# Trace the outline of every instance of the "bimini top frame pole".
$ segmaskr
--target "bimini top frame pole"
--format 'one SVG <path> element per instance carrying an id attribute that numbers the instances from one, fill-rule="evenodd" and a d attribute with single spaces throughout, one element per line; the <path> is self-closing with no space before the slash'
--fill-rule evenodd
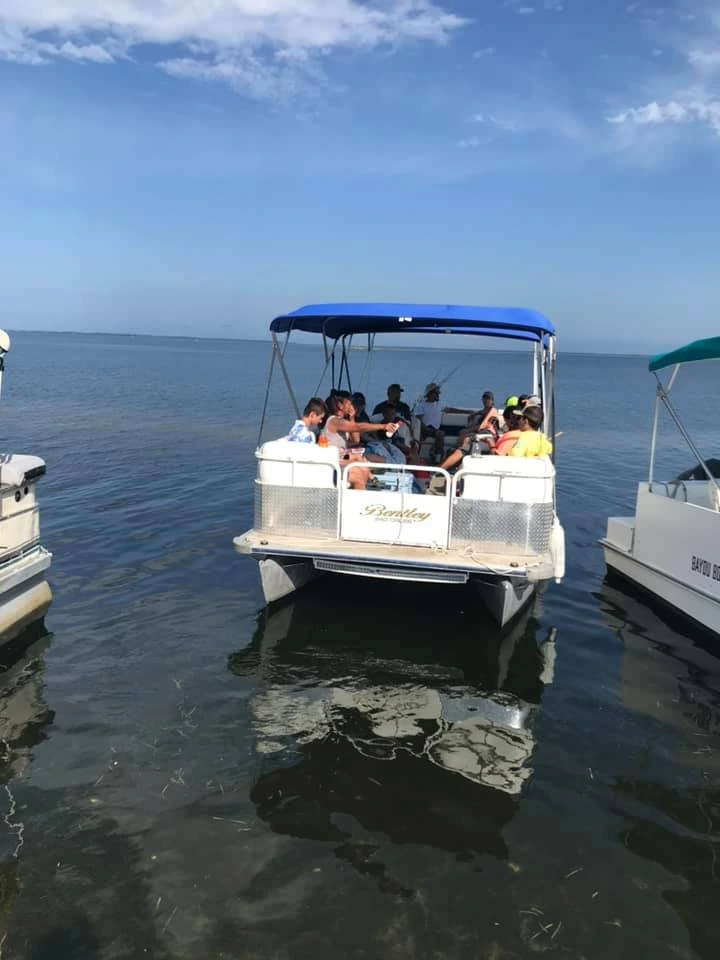
<path id="1" fill-rule="evenodd" d="M 287 347 L 287 339 L 284 347 L 281 346 L 275 332 L 272 335 L 272 344 L 271 359 L 258 437 L 258 446 L 262 437 L 267 411 L 274 367 L 276 362 L 281 370 L 296 416 L 300 418 L 300 409 L 292 387 L 285 363 L 284 358 L 285 351 Z"/>
<path id="2" fill-rule="evenodd" d="M 554 429 L 554 405 L 552 393 L 554 383 L 555 345 L 555 327 L 543 314 L 526 308 L 388 303 L 333 303 L 309 305 L 274 319 L 270 326 L 273 338 L 273 355 L 270 372 L 271 377 L 276 360 L 280 367 L 295 409 L 299 413 L 284 361 L 288 338 L 295 331 L 322 335 L 325 358 L 325 366 L 318 390 L 330 365 L 333 388 L 341 386 L 344 378 L 350 391 L 351 385 L 348 356 L 354 334 L 367 335 L 369 349 L 373 346 L 376 333 L 456 334 L 524 341 L 533 344 L 533 389 L 540 394 L 546 413 L 546 428 L 551 434 Z M 336 367 L 336 351 L 339 341 L 341 345 L 339 371 Z M 277 334 L 285 334 L 285 347 L 280 350 Z M 264 423 L 269 393 L 269 385 L 262 419 Z"/>
<path id="3" fill-rule="evenodd" d="M 686 348 L 653 358 L 648 367 L 656 378 L 656 399 L 652 431 L 648 487 L 652 491 L 656 453 L 659 413 L 660 403 L 664 406 L 684 440 L 702 468 L 710 483 L 715 488 L 716 502 L 720 503 L 720 487 L 700 452 L 684 426 L 670 401 L 670 394 L 680 369 L 683 353 L 687 358 L 686 362 L 699 359 L 710 359 L 709 355 L 695 356 L 689 355 L 690 349 L 708 341 L 698 341 Z M 666 358 L 674 358 L 673 370 L 666 386 L 656 371 L 670 365 L 672 361 L 662 362 Z M 711 338 L 717 342 L 718 356 L 720 358 L 720 338 Z"/>

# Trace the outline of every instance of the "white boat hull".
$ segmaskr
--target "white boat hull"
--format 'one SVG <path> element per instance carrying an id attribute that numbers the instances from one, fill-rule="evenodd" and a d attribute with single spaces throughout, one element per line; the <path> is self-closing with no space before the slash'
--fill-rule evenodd
<path id="1" fill-rule="evenodd" d="M 601 542 L 607 567 L 690 620 L 715 633 L 720 635 L 720 513 L 700 504 L 676 499 L 665 495 L 666 487 L 657 483 L 651 492 L 647 484 L 640 484 L 635 518 L 609 518 L 607 535 Z"/>
<path id="2" fill-rule="evenodd" d="M 605 562 L 608 569 L 652 596 L 664 605 L 669 606 L 686 618 L 715 633 L 720 633 L 720 607 L 717 601 L 688 587 L 679 583 L 659 570 L 651 567 L 635 559 L 632 555 L 617 549 L 604 541 L 602 543 Z"/>
<path id="3" fill-rule="evenodd" d="M 302 555 L 287 547 L 284 553 L 265 553 L 258 549 L 251 532 L 235 539 L 234 543 L 239 552 L 249 554 L 257 560 L 264 599 L 269 604 L 287 597 L 308 584 L 323 572 L 364 578 L 434 584 L 454 584 L 475 590 L 499 626 L 505 626 L 523 610 L 535 595 L 538 586 L 550 577 L 551 570 L 539 566 L 523 575 L 479 573 L 460 564 L 462 558 L 441 557 L 418 557 L 414 563 L 398 560 L 396 550 L 376 547 L 371 551 L 361 544 L 338 544 L 335 550 L 317 548 L 315 555 Z"/>
<path id="4" fill-rule="evenodd" d="M 317 576 L 317 572 L 311 559 L 279 558 L 268 557 L 259 560 L 258 564 L 263 592 L 266 603 L 272 603 L 285 598 L 306 585 Z"/>
<path id="5" fill-rule="evenodd" d="M 44 575 L 51 562 L 51 554 L 42 547 L 38 547 L 29 553 L 8 562 L 0 567 L 0 643 L 5 643 L 15 638 L 28 627 L 45 616 L 52 600 L 51 589 Z"/>
<path id="6" fill-rule="evenodd" d="M 350 488 L 338 460 L 337 450 L 281 440 L 267 442 L 257 451 L 258 475 L 255 486 L 255 528 L 233 540 L 237 549 L 258 561 L 265 600 L 270 603 L 288 596 L 322 572 L 393 581 L 476 586 L 498 624 L 505 625 L 530 601 L 539 583 L 563 577 L 565 571 L 564 534 L 554 511 L 555 469 L 548 458 L 468 457 L 454 477 L 439 468 L 373 464 L 373 483 L 360 491 Z M 441 483 L 426 494 L 414 473 L 434 472 Z"/>
<path id="7" fill-rule="evenodd" d="M 483 579 L 476 578 L 473 583 L 480 594 L 487 609 L 499 625 L 504 626 L 512 620 L 524 609 L 534 596 L 537 588 L 536 584 L 525 580 L 514 580 L 507 578 Z"/>

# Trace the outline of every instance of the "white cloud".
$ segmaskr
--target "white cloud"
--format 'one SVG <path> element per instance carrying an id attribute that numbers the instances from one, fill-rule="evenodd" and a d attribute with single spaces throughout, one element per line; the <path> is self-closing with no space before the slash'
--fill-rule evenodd
<path id="1" fill-rule="evenodd" d="M 31 65 L 39 65 L 46 64 L 56 59 L 67 59 L 79 62 L 84 61 L 109 64 L 125 57 L 130 41 L 108 34 L 89 37 L 87 31 L 68 32 L 50 29 L 33 31 L 26 29 L 22 23 L 4 10 L 0 10 L 0 59 Z"/>
<path id="2" fill-rule="evenodd" d="M 109 49 L 97 43 L 83 44 L 79 45 L 71 41 L 66 41 L 56 48 L 56 55 L 73 60 L 82 61 L 90 61 L 98 63 L 110 63 L 114 62 L 115 58 Z"/>
<path id="3" fill-rule="evenodd" d="M 518 121 L 517 117 L 509 114 L 500 117 L 493 114 L 477 113 L 472 118 L 473 122 L 487 126 L 494 127 L 505 132 L 512 133 L 516 133 L 521 132 L 521 125 Z"/>
<path id="4" fill-rule="evenodd" d="M 720 48 L 706 50 L 691 50 L 688 55 L 688 60 L 691 66 L 697 69 L 698 71 L 711 73 L 720 69 Z"/>
<path id="5" fill-rule="evenodd" d="M 0 58 L 32 65 L 48 63 L 58 59 L 110 63 L 146 45 L 141 55 L 157 57 L 156 64 L 172 75 L 222 80 L 255 96 L 276 95 L 281 89 L 293 90 L 300 75 L 308 76 L 308 69 L 298 70 L 298 64 L 337 49 L 391 47 L 407 42 L 419 41 L 443 44 L 468 21 L 442 7 L 441 0 L 205 0 L 62 0 L 2 0 L 0 15 Z M 180 47 L 180 53 L 168 59 L 152 47 Z"/>
<path id="6" fill-rule="evenodd" d="M 642 92 L 630 99 L 634 104 L 614 111 L 605 117 L 608 122 L 625 131 L 623 136 L 626 143 L 638 138 L 641 130 L 645 130 L 650 140 L 657 139 L 661 127 L 666 142 L 688 136 L 686 128 L 693 125 L 720 135 L 720 29 L 720 7 L 716 0 L 712 3 L 695 3 L 678 12 L 684 14 L 667 23 L 660 35 L 655 27 L 650 28 L 650 36 L 663 40 L 663 45 L 651 49 L 656 65 L 637 86 Z M 627 11 L 638 8 L 640 4 L 631 4 Z M 692 19 L 687 15 L 691 8 L 693 13 Z"/>
<path id="7" fill-rule="evenodd" d="M 472 118 L 473 122 L 509 135 L 532 136 L 540 134 L 580 143 L 585 140 L 587 132 L 585 127 L 577 116 L 561 103 L 553 102 L 546 96 L 536 96 L 523 106 L 519 107 L 514 104 L 498 104 L 493 113 L 477 113 Z"/>
<path id="8" fill-rule="evenodd" d="M 702 91 L 697 90 L 687 92 L 663 103 L 652 101 L 640 107 L 630 107 L 606 118 L 608 122 L 617 125 L 632 124 L 640 126 L 657 126 L 667 124 L 697 123 L 711 128 L 716 134 L 720 135 L 720 99 L 707 94 Z"/>
<path id="9" fill-rule="evenodd" d="M 537 12 L 539 6 L 539 2 L 533 5 L 525 0 L 505 0 L 502 6 L 511 10 L 517 14 L 523 16 L 528 16 Z M 558 13 L 564 11 L 564 0 L 542 0 L 542 9 L 548 12 Z"/>
<path id="10" fill-rule="evenodd" d="M 494 55 L 496 51 L 494 47 L 486 47 L 481 49 L 475 50 L 472 55 L 474 59 L 481 59 L 485 57 Z"/>
<path id="11" fill-rule="evenodd" d="M 222 82 L 244 95 L 260 100 L 280 100 L 289 98 L 296 94 L 310 81 L 323 82 L 322 74 L 313 61 L 275 62 L 263 58 L 252 51 L 227 55 L 215 62 L 191 57 L 175 58 L 160 62 L 158 66 L 169 75 L 181 79 L 190 79 L 214 82 Z"/>

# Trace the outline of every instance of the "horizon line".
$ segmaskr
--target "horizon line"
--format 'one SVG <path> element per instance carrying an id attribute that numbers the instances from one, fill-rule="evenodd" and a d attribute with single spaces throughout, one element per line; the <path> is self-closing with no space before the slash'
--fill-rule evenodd
<path id="1" fill-rule="evenodd" d="M 50 330 L 39 328 L 17 328 L 7 327 L 9 334 L 25 333 L 61 336 L 120 337 L 195 341 L 234 342 L 271 343 L 271 339 L 250 336 L 242 337 L 178 334 L 144 333 L 109 331 L 96 331 L 67 329 L 61 330 Z M 636 357 L 645 358 L 655 355 L 656 350 L 645 353 L 629 352 L 573 349 L 562 351 L 563 355 Z M 468 347 L 455 347 L 445 346 L 441 347 L 419 346 L 415 345 L 407 347 L 392 345 L 384 346 L 374 346 L 373 351 L 414 349 L 419 350 L 445 350 L 451 352 L 459 352 Z M 504 350 L 496 347 L 493 352 L 518 353 L 518 350 Z M 307 342 L 299 342 L 299 346 L 313 346 Z M 365 353 L 364 348 L 359 346 L 352 348 Z"/>

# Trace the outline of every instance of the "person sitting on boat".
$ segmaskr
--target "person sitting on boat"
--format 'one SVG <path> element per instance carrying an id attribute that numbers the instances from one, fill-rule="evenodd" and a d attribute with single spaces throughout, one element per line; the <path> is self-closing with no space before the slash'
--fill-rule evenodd
<path id="1" fill-rule="evenodd" d="M 393 383 L 388 386 L 387 391 L 387 400 L 377 404 L 373 410 L 373 416 L 377 416 L 381 414 L 385 403 L 390 403 L 394 405 L 398 416 L 404 420 L 409 426 L 412 416 L 409 406 L 400 398 L 404 390 L 398 383 Z"/>
<path id="2" fill-rule="evenodd" d="M 366 399 L 364 394 L 360 392 L 354 392 L 351 397 L 352 404 L 355 409 L 355 420 L 358 422 L 371 422 L 371 418 L 368 414 L 366 407 Z"/>
<path id="3" fill-rule="evenodd" d="M 491 453 L 495 455 L 507 456 L 521 436 L 521 432 L 520 425 L 521 421 L 520 416 L 522 408 L 516 403 L 516 404 L 506 406 L 503 412 L 503 418 L 505 427 L 504 432 L 498 435 L 495 439 L 491 439 L 487 441 Z M 519 398 L 511 397 L 512 401 Z"/>
<path id="4" fill-rule="evenodd" d="M 407 461 L 405 456 L 401 450 L 393 443 L 392 439 L 386 438 L 384 434 L 379 434 L 370 439 L 366 440 L 366 456 L 372 461 L 389 464 L 395 464 L 404 465 Z"/>
<path id="5" fill-rule="evenodd" d="M 367 453 L 371 460 L 375 455 L 383 462 L 389 463 L 404 464 L 408 462 L 408 457 L 412 455 L 412 441 L 409 435 L 401 436 L 408 428 L 398 415 L 394 404 L 387 402 L 382 405 L 380 414 L 372 418 L 374 422 L 392 423 L 396 425 L 397 429 L 393 436 L 388 438 L 385 433 L 379 433 L 367 439 Z"/>
<path id="6" fill-rule="evenodd" d="M 447 407 L 443 408 L 443 412 L 448 413 L 468 413 L 468 423 L 480 430 L 486 429 L 490 426 L 492 421 L 499 422 L 499 414 L 494 404 L 494 394 L 490 391 L 485 391 L 482 396 L 482 409 L 476 410 L 465 408 Z"/>
<path id="7" fill-rule="evenodd" d="M 494 446 L 498 441 L 495 425 L 491 423 L 489 427 L 483 428 L 479 425 L 471 431 L 464 431 L 457 446 L 439 465 L 440 469 L 452 470 L 468 455 L 474 452 L 485 453 L 494 453 Z M 510 415 L 511 411 L 507 410 L 506 415 Z M 498 421 L 493 418 L 495 424 Z"/>
<path id="8" fill-rule="evenodd" d="M 345 391 L 333 391 L 327 401 L 328 414 L 322 432 L 329 445 L 334 446 L 339 450 L 341 465 L 353 461 L 368 463 L 361 455 L 348 450 L 348 441 L 359 442 L 360 434 L 367 433 L 394 432 L 396 428 L 393 423 L 358 423 L 354 418 L 355 413 L 350 394 Z M 348 479 L 351 487 L 364 490 L 370 477 L 369 468 L 357 466 L 348 471 Z"/>
<path id="9" fill-rule="evenodd" d="M 444 452 L 444 434 L 440 429 L 442 414 L 440 399 L 441 388 L 437 383 L 432 382 L 426 385 L 424 393 L 424 400 L 415 407 L 414 415 L 420 422 L 420 439 L 433 438 L 434 442 L 433 453 L 442 456 Z"/>
<path id="10" fill-rule="evenodd" d="M 530 395 L 522 394 L 519 398 L 518 406 L 523 410 L 529 407 L 542 407 L 542 402 L 540 397 L 536 395 Z"/>
<path id="11" fill-rule="evenodd" d="M 325 403 L 319 397 L 314 397 L 309 400 L 304 409 L 302 417 L 295 421 L 286 439 L 294 442 L 315 443 L 317 438 L 317 430 L 325 415 L 326 410 Z"/>
<path id="12" fill-rule="evenodd" d="M 521 435 L 510 450 L 507 456 L 518 457 L 527 457 L 548 456 L 553 451 L 553 445 L 540 430 L 543 420 L 543 412 L 541 407 L 526 405 L 520 413 L 520 424 L 519 428 Z"/>

